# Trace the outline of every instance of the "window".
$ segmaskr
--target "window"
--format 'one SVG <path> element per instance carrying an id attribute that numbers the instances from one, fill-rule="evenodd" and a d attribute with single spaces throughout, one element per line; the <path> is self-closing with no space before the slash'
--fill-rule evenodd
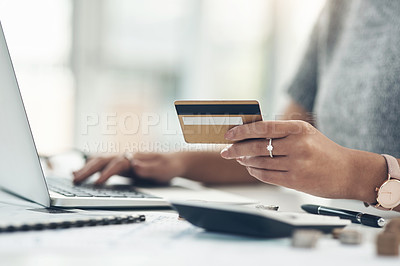
<path id="1" fill-rule="evenodd" d="M 73 146 L 74 85 L 72 73 L 69 66 L 71 47 L 71 28 L 72 2 L 67 0 L 37 0 L 33 1 L 27 0 L 0 0 L 0 16 L 24 101 L 37 147 L 40 153 L 49 154 L 62 151 Z"/>
<path id="2" fill-rule="evenodd" d="M 74 147 L 93 153 L 118 153 L 126 150 L 169 151 L 185 148 L 173 104 L 174 99 L 260 99 L 265 118 L 271 118 L 284 103 L 283 90 L 296 69 L 311 28 L 324 2 L 320 0 L 299 1 L 295 0 L 89 0 L 0 0 L 0 17 L 3 24 L 38 149 L 42 153 L 55 153 Z"/>
<path id="3" fill-rule="evenodd" d="M 263 99 L 263 91 L 268 79 L 266 71 L 271 41 L 271 1 L 259 0 L 248 1 L 244 0 L 151 0 L 147 1 L 135 0 L 107 0 L 105 1 L 76 1 L 76 26 L 74 30 L 76 38 L 74 54 L 76 67 L 78 110 L 77 139 L 79 147 L 87 151 L 96 152 L 122 152 L 131 144 L 136 146 L 129 150 L 168 151 L 180 149 L 183 140 L 173 106 L 174 99 L 237 99 L 248 98 Z"/>

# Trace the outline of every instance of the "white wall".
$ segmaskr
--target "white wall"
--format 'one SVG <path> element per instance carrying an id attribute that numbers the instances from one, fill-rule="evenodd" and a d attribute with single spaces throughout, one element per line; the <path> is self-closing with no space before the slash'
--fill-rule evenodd
<path id="1" fill-rule="evenodd" d="M 271 119 L 285 104 L 284 90 L 295 70 L 304 49 L 311 28 L 323 4 L 323 0 L 103 0 L 0 0 L 0 18 L 4 26 L 36 141 L 41 153 L 55 153 L 75 146 L 90 152 L 122 152 L 114 145 L 130 143 L 150 143 L 152 151 L 159 151 L 159 145 L 175 143 L 182 144 L 183 140 L 172 103 L 176 98 L 199 99 L 253 98 L 261 100 L 263 112 Z M 122 129 L 135 129 L 139 122 L 140 126 L 135 134 L 129 134 Z M 137 115 L 122 122 L 118 120 L 129 115 Z"/>

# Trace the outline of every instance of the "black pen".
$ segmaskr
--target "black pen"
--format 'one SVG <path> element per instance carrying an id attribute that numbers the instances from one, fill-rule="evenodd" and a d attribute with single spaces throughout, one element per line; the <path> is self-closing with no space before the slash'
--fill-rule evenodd
<path id="1" fill-rule="evenodd" d="M 352 223 L 357 223 L 373 227 L 377 227 L 379 228 L 384 226 L 385 222 L 384 218 L 377 216 L 360 212 L 340 209 L 308 204 L 300 206 L 303 210 L 309 213 L 316 214 L 332 216 L 337 216 L 343 219 L 348 219 L 352 221 Z"/>

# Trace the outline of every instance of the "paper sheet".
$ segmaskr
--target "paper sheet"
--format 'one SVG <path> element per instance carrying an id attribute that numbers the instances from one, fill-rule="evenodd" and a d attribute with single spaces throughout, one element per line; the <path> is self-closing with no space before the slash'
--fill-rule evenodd
<path id="1" fill-rule="evenodd" d="M 276 240 L 258 239 L 206 232 L 192 225 L 185 221 L 179 220 L 176 213 L 146 212 L 147 222 L 138 224 L 117 225 L 87 228 L 77 228 L 65 230 L 4 234 L 0 236 L 0 256 L 4 262 L 28 264 L 32 262 L 48 265 L 57 262 L 60 266 L 60 260 L 69 265 L 85 262 L 101 265 L 121 263 L 131 263 L 131 265 L 276 265 L 321 265 L 322 261 L 324 265 L 398 265 L 400 259 L 380 259 L 375 255 L 374 244 L 370 239 L 366 239 L 361 246 L 343 246 L 336 240 L 326 237 L 319 241 L 317 248 L 312 250 L 292 249 L 289 238 Z M 17 254 L 24 254 L 23 259 Z"/>
<path id="2" fill-rule="evenodd" d="M 115 225 L 26 232 L 20 232 L 0 234 L 0 265 L 139 265 L 290 265 L 357 265 L 370 266 L 399 265 L 400 258 L 382 258 L 376 256 L 374 238 L 379 229 L 356 225 L 351 226 L 362 231 L 365 238 L 361 246 L 345 246 L 328 236 L 320 240 L 315 249 L 308 250 L 291 248 L 290 238 L 278 239 L 259 239 L 207 232 L 183 220 L 179 220 L 177 214 L 172 212 L 149 212 L 140 211 L 127 213 L 142 213 L 146 215 L 146 222 L 137 224 Z M 23 205 L 9 206 L 0 203 L 0 219 L 21 219 Z"/>

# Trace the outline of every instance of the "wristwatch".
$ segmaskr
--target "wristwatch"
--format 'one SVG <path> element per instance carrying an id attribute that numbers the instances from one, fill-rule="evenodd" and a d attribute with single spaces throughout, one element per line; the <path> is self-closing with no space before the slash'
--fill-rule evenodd
<path id="1" fill-rule="evenodd" d="M 397 159 L 392 156 L 386 154 L 382 154 L 386 161 L 388 168 L 388 178 L 380 187 L 375 189 L 377 192 L 377 201 L 374 206 L 379 209 L 386 210 L 391 210 L 396 207 L 400 204 L 400 167 Z"/>

